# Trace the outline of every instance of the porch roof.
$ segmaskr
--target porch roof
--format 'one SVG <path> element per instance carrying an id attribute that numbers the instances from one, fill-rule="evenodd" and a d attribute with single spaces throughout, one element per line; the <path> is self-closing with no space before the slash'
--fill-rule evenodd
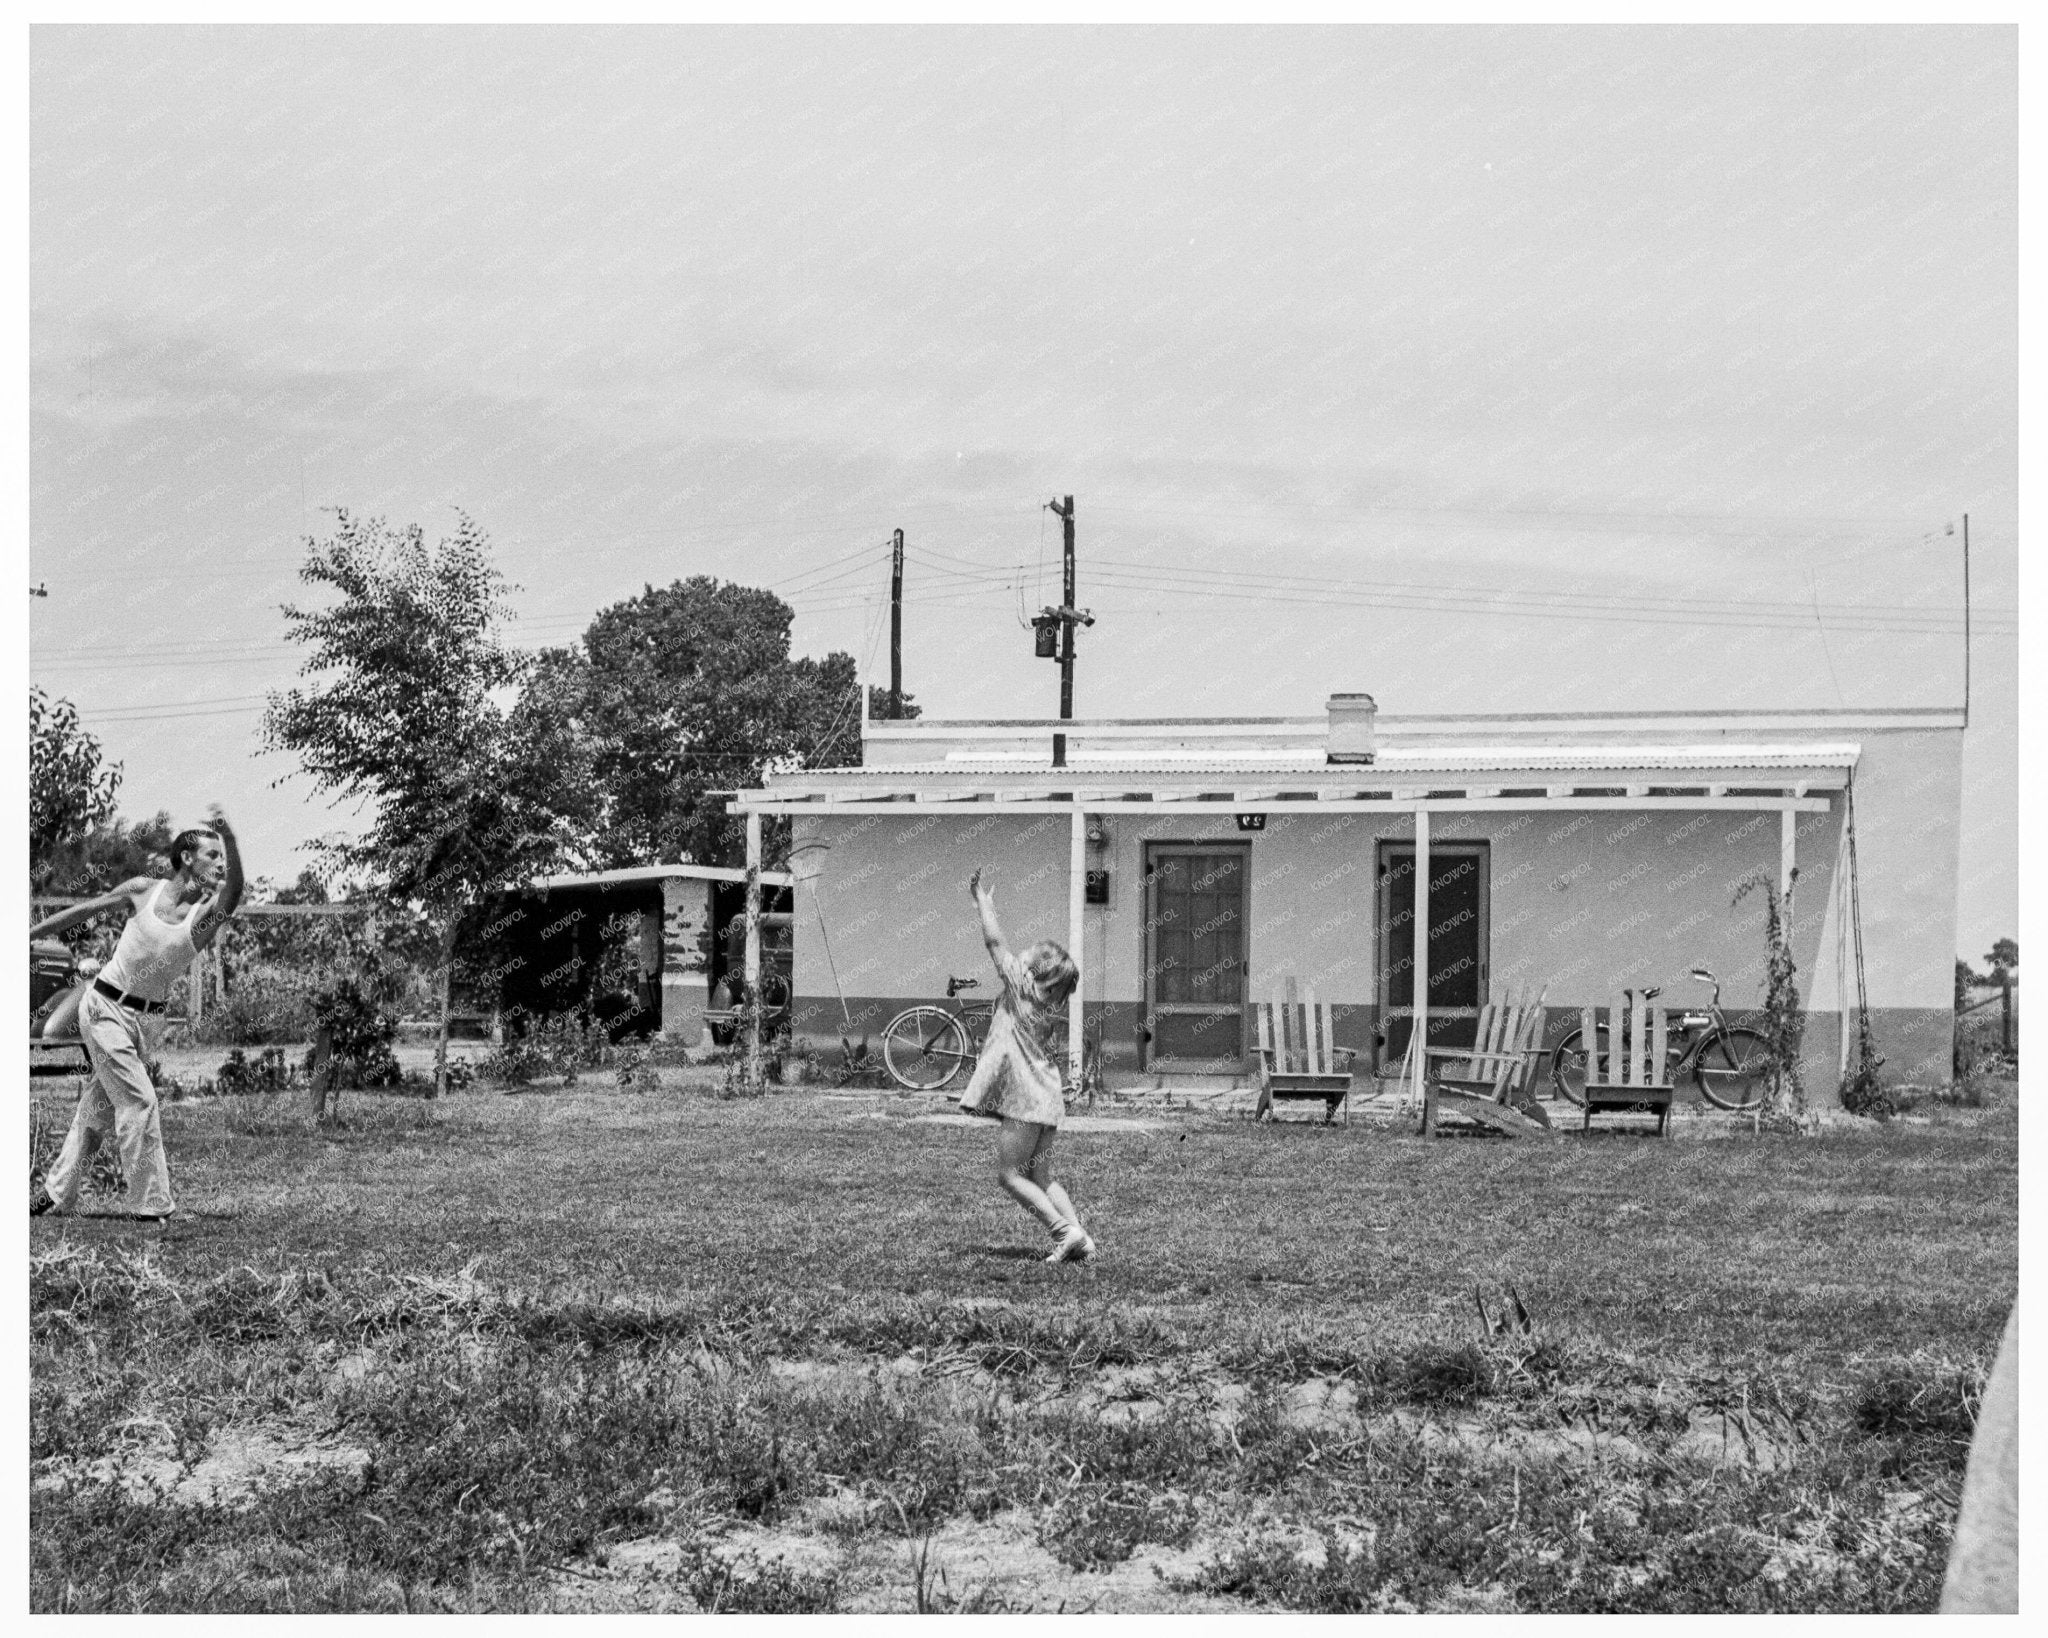
<path id="1" fill-rule="evenodd" d="M 1827 809 L 1827 793 L 1844 788 L 1861 752 L 1859 744 L 1837 742 L 1800 744 L 1583 744 L 1383 747 L 1371 763 L 1335 763 L 1297 751 L 1185 757 L 1117 752 L 1078 755 L 1056 768 L 1043 756 L 959 752 L 933 764 L 769 772 L 761 788 L 735 793 L 735 810 L 790 813 L 986 805 L 1018 813 L 1100 808 L 1186 811 L 1188 803 L 1229 803 L 1237 811 L 1403 811 L 1415 808 L 1697 807 Z"/>

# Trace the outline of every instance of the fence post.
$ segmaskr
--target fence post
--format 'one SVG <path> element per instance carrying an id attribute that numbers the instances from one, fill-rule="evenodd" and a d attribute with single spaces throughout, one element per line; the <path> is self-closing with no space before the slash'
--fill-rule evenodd
<path id="1" fill-rule="evenodd" d="M 2002 1051 L 2005 1056 L 2010 1057 L 2012 1050 L 2011 976 L 2005 975 L 2002 985 L 2002 1020 L 2001 1033 Z"/>

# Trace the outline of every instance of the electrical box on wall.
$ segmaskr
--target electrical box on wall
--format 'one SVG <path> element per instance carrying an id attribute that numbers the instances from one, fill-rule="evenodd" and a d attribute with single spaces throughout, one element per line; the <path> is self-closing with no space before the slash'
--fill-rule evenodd
<path id="1" fill-rule="evenodd" d="M 1110 901 L 1110 872 L 1106 869 L 1088 869 L 1084 876 L 1084 902 L 1093 905 L 1107 905 Z"/>

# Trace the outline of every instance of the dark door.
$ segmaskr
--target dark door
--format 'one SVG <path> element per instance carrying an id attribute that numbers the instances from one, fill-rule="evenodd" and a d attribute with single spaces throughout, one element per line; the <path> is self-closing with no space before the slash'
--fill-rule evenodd
<path id="1" fill-rule="evenodd" d="M 1474 1039 L 1477 1013 L 1487 994 L 1489 942 L 1488 843 L 1431 843 L 1428 1043 L 1433 1046 L 1469 1046 Z M 1414 991 L 1412 949 L 1415 897 L 1414 844 L 1382 842 L 1378 846 L 1378 996 L 1380 1016 L 1380 1066 L 1388 1071 L 1398 1067 L 1408 1047 L 1413 1027 Z"/>
<path id="2" fill-rule="evenodd" d="M 1145 987 L 1148 1067 L 1199 1072 L 1238 1072 L 1243 1066 L 1245 1051 L 1245 987 L 1248 968 L 1247 919 L 1249 844 L 1149 843 L 1146 848 Z"/>

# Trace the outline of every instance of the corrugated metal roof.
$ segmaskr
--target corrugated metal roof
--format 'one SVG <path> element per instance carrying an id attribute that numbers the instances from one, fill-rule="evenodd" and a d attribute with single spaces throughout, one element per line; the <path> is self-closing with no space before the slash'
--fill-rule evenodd
<path id="1" fill-rule="evenodd" d="M 1620 772 L 1775 773 L 1795 769 L 1847 769 L 1856 766 L 1861 747 L 1853 744 L 1808 745 L 1582 746 L 1383 749 L 1371 764 L 1331 764 L 1322 759 L 1153 759 L 1073 760 L 1058 770 L 1045 760 L 1022 761 L 1002 758 L 950 759 L 942 764 L 808 770 L 768 774 L 768 788 L 828 784 L 892 786 L 915 780 L 942 780 L 953 786 L 972 784 L 976 775 L 1042 784 L 1049 777 L 1082 783 L 1110 779 L 1147 780 L 1165 784 L 1233 777 L 1287 775 L 1309 785 L 1338 785 L 1393 775 L 1485 773 L 1547 775 L 1562 773 L 1607 774 Z"/>

